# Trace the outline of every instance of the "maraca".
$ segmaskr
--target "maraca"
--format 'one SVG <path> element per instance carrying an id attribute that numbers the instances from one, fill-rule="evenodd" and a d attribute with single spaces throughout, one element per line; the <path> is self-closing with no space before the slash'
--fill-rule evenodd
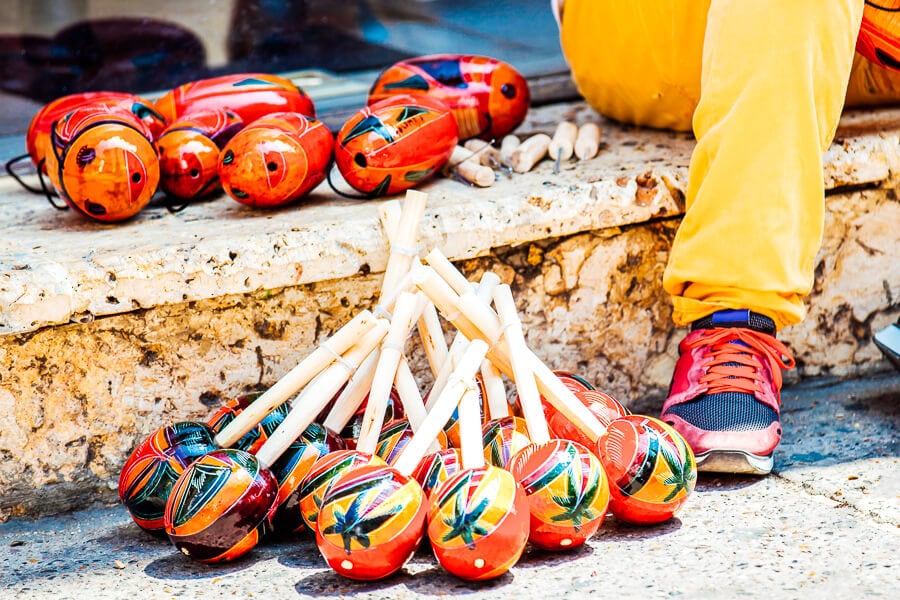
<path id="1" fill-rule="evenodd" d="M 221 149 L 245 124 L 238 115 L 224 108 L 190 111 L 168 125 L 155 143 L 160 162 L 160 188 L 169 195 L 180 199 L 191 200 L 220 190 L 218 175 L 218 161 Z"/>
<path id="2" fill-rule="evenodd" d="M 77 212 L 93 220 L 104 222 L 118 222 L 132 217 L 145 207 L 156 191 L 159 180 L 159 165 L 157 156 L 151 142 L 152 133 L 134 114 L 121 108 L 102 106 L 81 106 L 55 122 L 51 128 L 49 147 L 45 154 L 47 175 L 61 198 Z"/>
<path id="3" fill-rule="evenodd" d="M 609 486 L 600 461 L 585 447 L 575 442 L 550 439 L 531 365 L 534 359 L 526 352 L 526 344 L 509 286 L 501 285 L 495 290 L 494 299 L 500 316 L 512 363 L 517 390 L 533 444 L 516 454 L 509 463 L 509 470 L 527 491 L 531 518 L 530 540 L 541 548 L 555 550 L 579 546 L 597 531 L 604 520 L 609 502 Z"/>
<path id="4" fill-rule="evenodd" d="M 463 469 L 445 481 L 432 492 L 427 531 L 435 557 L 444 568 L 458 577 L 469 580 L 485 580 L 500 576 L 519 560 L 528 539 L 528 503 L 523 489 L 510 473 L 498 467 L 484 464 L 477 392 L 470 386 L 462 397 L 459 407 Z M 476 340 L 470 347 L 480 343 Z"/>
<path id="5" fill-rule="evenodd" d="M 189 82 L 171 90 L 156 101 L 154 107 L 167 121 L 173 122 L 189 111 L 227 109 L 235 113 L 247 124 L 269 114 L 277 112 L 298 112 L 311 118 L 315 118 L 315 110 L 311 99 L 299 88 L 289 80 L 275 75 L 256 73 L 241 73 L 221 76 Z"/>
<path id="6" fill-rule="evenodd" d="M 667 521 L 681 508 L 694 488 L 697 474 L 696 463 L 692 450 L 681 435 L 669 425 L 657 419 L 641 415 L 628 415 L 613 420 L 597 443 L 598 453 L 610 480 L 610 509 L 618 519 L 634 524 L 653 524 Z"/>
<path id="7" fill-rule="evenodd" d="M 316 524 L 316 542 L 321 554 L 335 571 L 348 578 L 364 580 L 381 579 L 399 570 L 414 553 L 423 537 L 427 504 L 421 488 L 410 476 L 435 439 L 471 381 L 484 355 L 487 346 L 482 342 L 470 346 L 438 400 L 393 467 L 364 467 L 348 472 L 335 482 L 325 497 Z M 375 437 L 369 432 L 378 430 L 372 427 L 365 433 L 368 439 Z M 359 447 L 372 443 L 361 438 Z"/>
<path id="8" fill-rule="evenodd" d="M 385 99 L 360 110 L 343 125 L 336 137 L 335 162 L 346 182 L 355 189 L 371 197 L 390 195 L 415 186 L 432 176 L 446 163 L 458 141 L 457 125 L 448 108 L 435 100 L 402 95 Z"/>
<path id="9" fill-rule="evenodd" d="M 233 199 L 243 204 L 257 208 L 272 208 L 287 205 L 302 198 L 324 181 L 330 164 L 333 147 L 333 136 L 324 123 L 297 113 L 280 112 L 271 114 L 257 120 L 247 126 L 231 139 L 218 157 L 218 173 L 223 189 Z"/>
<path id="10" fill-rule="evenodd" d="M 401 61 L 387 68 L 378 76 L 369 93 L 369 104 L 397 94 L 425 95 L 441 101 L 450 107 L 459 126 L 460 140 L 478 136 L 484 139 L 500 139 L 513 130 L 524 120 L 529 107 L 530 97 L 528 85 L 523 76 L 507 63 L 493 58 L 469 55 L 444 54 L 417 57 Z"/>

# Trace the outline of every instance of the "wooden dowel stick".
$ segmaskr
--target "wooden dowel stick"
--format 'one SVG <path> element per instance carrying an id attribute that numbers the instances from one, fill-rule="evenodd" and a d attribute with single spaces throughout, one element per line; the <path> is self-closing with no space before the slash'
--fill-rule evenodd
<path id="1" fill-rule="evenodd" d="M 515 171 L 519 173 L 524 173 L 529 171 L 541 160 L 547 155 L 548 150 L 551 140 L 550 136 L 541 133 L 533 136 L 527 139 L 518 146 L 513 152 L 510 158 L 510 164 Z"/>
<path id="2" fill-rule="evenodd" d="M 379 436 L 384 423 L 384 416 L 397 368 L 403 354 L 403 348 L 415 318 L 417 299 L 416 295 L 404 291 L 397 300 L 389 331 L 380 347 L 380 354 L 362 423 L 357 445 L 357 450 L 373 455 L 377 446 Z"/>
<path id="3" fill-rule="evenodd" d="M 501 162 L 506 165 L 510 165 L 510 162 L 512 154 L 518 147 L 521 143 L 520 137 L 511 134 L 504 137 L 501 143 L 500 152 Z"/>
<path id="4" fill-rule="evenodd" d="M 482 340 L 475 340 L 469 345 L 445 388 L 418 431 L 405 447 L 393 466 L 404 475 L 410 475 L 423 457 L 431 443 L 443 429 L 466 390 L 474 385 L 473 379 L 488 347 Z"/>
<path id="5" fill-rule="evenodd" d="M 531 440 L 536 444 L 542 444 L 550 441 L 550 436 L 533 372 L 532 365 L 511 291 L 508 285 L 499 285 L 494 292 L 494 300 L 502 322 L 503 335 L 508 345 L 515 382 L 520 402 Z"/>
<path id="6" fill-rule="evenodd" d="M 282 422 L 256 454 L 257 459 L 265 467 L 270 467 L 281 455 L 314 420 L 359 365 L 383 339 L 389 328 L 389 323 L 385 320 L 379 319 L 375 327 L 366 334 L 337 361 L 318 375 L 313 383 L 305 388 L 298 398 L 292 403 L 292 409 Z"/>
<path id="7" fill-rule="evenodd" d="M 414 377 L 404 356 L 399 363 L 394 383 L 398 393 L 407 418 L 414 433 L 418 431 L 427 416 L 427 412 Z M 437 452 L 442 448 L 435 439 L 429 447 L 428 452 Z"/>
<path id="8" fill-rule="evenodd" d="M 227 448 L 233 445 L 275 408 L 287 400 L 305 386 L 317 375 L 375 326 L 376 318 L 369 310 L 363 310 L 325 341 L 315 350 L 239 414 L 215 436 L 215 441 L 221 448 Z"/>
<path id="9" fill-rule="evenodd" d="M 488 141 L 477 139 L 470 139 L 465 142 L 463 146 L 469 152 L 475 154 L 480 164 L 486 167 L 494 169 L 502 166 L 500 151 L 492 146 Z"/>
<path id="10" fill-rule="evenodd" d="M 599 127 L 596 123 L 586 123 L 579 128 L 573 151 L 579 160 L 587 160 L 595 157 L 598 154 L 601 137 L 601 131 Z"/>
<path id="11" fill-rule="evenodd" d="M 446 173 L 454 172 L 465 180 L 479 187 L 489 187 L 493 185 L 495 181 L 495 175 L 493 170 L 486 166 L 481 165 L 477 156 L 470 151 L 458 145 L 453 151 L 445 167 Z"/>

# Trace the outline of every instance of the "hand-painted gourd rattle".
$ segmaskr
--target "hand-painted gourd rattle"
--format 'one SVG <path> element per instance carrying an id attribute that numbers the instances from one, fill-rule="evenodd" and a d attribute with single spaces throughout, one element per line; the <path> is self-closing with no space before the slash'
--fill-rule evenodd
<path id="1" fill-rule="evenodd" d="M 334 143 L 332 134 L 322 122 L 296 113 L 273 113 L 250 124 L 231 139 L 221 152 L 218 163 L 218 173 L 224 191 L 236 201 L 257 208 L 274 208 L 292 203 L 303 197 L 324 181 L 331 159 Z"/>
<path id="2" fill-rule="evenodd" d="M 50 133 L 49 147 L 44 155 L 47 174 L 57 192 L 70 207 L 90 219 L 103 222 L 116 222 L 131 218 L 147 205 L 157 188 L 159 181 L 159 162 L 151 141 L 152 133 L 134 114 L 122 108 L 101 106 L 82 106 L 68 113 L 53 124 Z"/>
<path id="3" fill-rule="evenodd" d="M 245 124 L 237 114 L 229 110 L 220 108 L 190 111 L 169 124 L 156 141 L 156 148 L 159 156 L 161 173 L 160 186 L 168 195 L 185 200 L 191 200 L 221 190 L 218 181 L 218 162 L 221 149 Z"/>
<path id="4" fill-rule="evenodd" d="M 669 425 L 657 419 L 642 415 L 626 415 L 612 421 L 597 443 L 597 450 L 610 481 L 610 509 L 619 520 L 637 524 L 654 524 L 668 520 L 681 508 L 695 487 L 697 474 L 696 463 L 692 450 L 682 436 Z"/>
<path id="5" fill-rule="evenodd" d="M 440 100 L 452 110 L 458 124 L 460 140 L 478 137 L 486 140 L 499 139 L 513 130 L 523 121 L 528 111 L 530 100 L 529 88 L 523 76 L 506 62 L 487 57 L 470 55 L 444 54 L 418 57 L 401 61 L 387 68 L 378 76 L 369 93 L 368 104 L 372 104 L 397 94 L 423 95 Z"/>
<path id="6" fill-rule="evenodd" d="M 371 197 L 389 195 L 414 187 L 438 172 L 450 156 L 458 141 L 458 134 L 456 122 L 447 107 L 432 99 L 402 95 L 382 100 L 360 110 L 343 125 L 336 137 L 335 160 L 340 173 L 348 184 L 358 191 Z"/>
<path id="7" fill-rule="evenodd" d="M 204 110 L 227 109 L 237 114 L 244 123 L 249 124 L 257 119 L 275 112 L 297 112 L 311 118 L 316 117 L 313 103 L 306 93 L 287 79 L 275 75 L 256 73 L 245 73 L 228 75 L 193 81 L 175 88 L 158 99 L 153 106 L 168 122 L 174 122 L 188 112 Z"/>
<path id="8" fill-rule="evenodd" d="M 519 560 L 528 539 L 528 504 L 523 488 L 508 471 L 485 463 L 483 455 L 477 391 L 471 386 L 463 395 L 458 407 L 461 438 L 463 469 L 446 480 L 432 492 L 427 531 L 433 552 L 439 563 L 452 574 L 467 580 L 485 580 L 500 576 Z M 469 348 L 483 343 L 475 340 Z"/>
<path id="9" fill-rule="evenodd" d="M 516 454 L 509 463 L 509 470 L 527 491 L 531 518 L 530 540 L 539 547 L 551 550 L 567 549 L 581 545 L 597 531 L 604 520 L 609 500 L 609 487 L 601 462 L 587 448 L 575 442 L 550 438 L 531 366 L 533 359 L 529 356 L 509 285 L 500 285 L 495 291 L 494 297 L 509 350 L 519 397 L 533 444 Z"/>

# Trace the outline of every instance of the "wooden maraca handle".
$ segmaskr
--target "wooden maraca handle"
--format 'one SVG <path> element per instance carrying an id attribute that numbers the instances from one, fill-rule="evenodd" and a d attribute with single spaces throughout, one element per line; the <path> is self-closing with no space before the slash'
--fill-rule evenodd
<path id="1" fill-rule="evenodd" d="M 587 160 L 596 156 L 598 152 L 601 138 L 601 131 L 599 127 L 596 123 L 586 123 L 579 128 L 573 151 L 579 160 Z"/>
<path id="2" fill-rule="evenodd" d="M 216 435 L 215 442 L 222 448 L 228 448 L 235 443 L 275 408 L 292 396 L 348 349 L 364 335 L 375 327 L 376 318 L 369 310 L 363 310 L 341 328 L 245 409 L 238 414 L 233 420 Z"/>
<path id="3" fill-rule="evenodd" d="M 512 153 L 510 159 L 510 164 L 515 171 L 519 173 L 524 173 L 529 171 L 541 160 L 547 155 L 551 139 L 547 134 L 539 133 L 527 139 L 518 146 Z"/>
<path id="4" fill-rule="evenodd" d="M 405 357 L 400 360 L 394 382 L 406 416 L 414 433 L 418 431 L 428 415 L 416 381 Z M 428 449 L 429 453 L 439 452 L 442 448 L 435 439 Z"/>
<path id="5" fill-rule="evenodd" d="M 531 440 L 536 444 L 542 444 L 550 441 L 550 436 L 531 364 L 531 360 L 510 288 L 506 285 L 499 285 L 494 292 L 494 301 L 502 321 L 503 335 L 508 345 L 516 387 Z"/>
<path id="6" fill-rule="evenodd" d="M 458 414 L 461 460 L 463 469 L 478 469 L 485 467 L 484 451 L 482 439 L 482 431 L 478 398 L 478 391 L 473 387 L 468 387 L 459 402 Z"/>
<path id="7" fill-rule="evenodd" d="M 300 395 L 292 404 L 292 409 L 282 422 L 256 454 L 259 463 L 268 469 L 315 419 L 362 362 L 382 340 L 389 330 L 389 322 L 380 318 L 373 329 L 366 334 L 337 361 L 318 375 L 314 381 L 303 390 Z"/>
<path id="8" fill-rule="evenodd" d="M 487 344 L 480 340 L 475 340 L 470 343 L 448 383 L 416 433 L 406 446 L 393 465 L 402 474 L 409 476 L 424 456 L 429 446 L 449 420 L 466 390 L 474 385 L 473 379 L 487 350 Z"/>
<path id="9" fill-rule="evenodd" d="M 366 358 L 350 379 L 344 389 L 335 401 L 334 405 L 323 423 L 324 427 L 333 432 L 340 433 L 357 412 L 371 386 L 378 360 L 379 355 L 377 351 L 373 351 Z"/>
<path id="10" fill-rule="evenodd" d="M 518 148 L 521 143 L 520 137 L 511 134 L 504 137 L 501 143 L 500 152 L 500 158 L 502 163 L 506 165 L 510 165 L 511 157 L 514 151 Z"/>
<path id="11" fill-rule="evenodd" d="M 450 158 L 445 166 L 445 170 L 448 174 L 454 171 L 461 177 L 467 181 L 479 187 L 490 187 L 495 181 L 495 176 L 493 170 L 488 167 L 481 165 L 477 156 L 470 151 L 458 145 L 453 151 Z"/>
<path id="12" fill-rule="evenodd" d="M 578 128 L 574 123 L 567 121 L 563 121 L 558 124 L 548 148 L 548 153 L 551 159 L 556 160 L 567 160 L 572 156 L 576 139 L 578 132 Z"/>
<path id="13" fill-rule="evenodd" d="M 401 213 L 400 220 L 391 242 L 391 250 L 382 285 L 382 295 L 387 290 L 394 290 L 401 278 L 408 272 L 414 256 L 418 228 L 423 216 L 428 197 L 425 193 L 414 190 L 407 190 Z"/>
<path id="14" fill-rule="evenodd" d="M 509 404 L 507 400 L 505 384 L 502 379 L 501 373 L 489 360 L 485 359 L 482 364 L 480 370 L 484 384 L 486 399 L 487 411 L 490 419 L 494 420 L 502 418 L 510 415 Z"/>
<path id="15" fill-rule="evenodd" d="M 381 345 L 379 358 L 365 411 L 356 448 L 361 452 L 371 454 L 375 452 L 382 427 L 388 400 L 399 362 L 403 353 L 403 348 L 413 323 L 417 317 L 415 313 L 417 302 L 416 295 L 404 291 L 397 300 L 389 331 Z"/>
<path id="16" fill-rule="evenodd" d="M 447 357 L 448 349 L 436 310 L 432 303 L 428 302 L 424 308 L 417 323 L 418 332 L 432 373 L 436 374 Z M 396 231 L 399 224 L 401 209 L 399 201 L 394 200 L 383 203 L 379 208 L 379 216 L 383 227 L 389 240 L 393 240 Z M 413 259 L 412 264 L 416 263 L 417 259 Z"/>

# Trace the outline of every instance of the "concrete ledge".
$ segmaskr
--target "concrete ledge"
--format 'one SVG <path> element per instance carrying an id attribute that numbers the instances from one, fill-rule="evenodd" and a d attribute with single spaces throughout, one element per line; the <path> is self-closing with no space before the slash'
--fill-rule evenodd
<path id="1" fill-rule="evenodd" d="M 17 189 L 14 182 L 5 178 L 0 185 L 0 330 L 0 334 L 23 333 L 45 327 L 151 307 L 349 277 L 360 272 L 381 272 L 386 264 L 387 248 L 377 218 L 377 201 L 346 201 L 322 187 L 303 205 L 272 212 L 254 212 L 224 197 L 196 204 L 183 213 L 173 216 L 158 204 L 124 225 L 102 225 L 88 222 L 73 213 L 55 211 L 40 198 Z M 423 246 L 440 246 L 450 258 L 463 259 L 483 255 L 493 248 L 630 224 L 681 214 L 692 139 L 687 135 L 639 130 L 604 121 L 604 147 L 598 159 L 568 164 L 554 177 L 548 161 L 529 173 L 476 192 L 450 180 L 436 180 L 424 188 L 431 196 L 423 230 Z M 844 121 L 851 132 L 827 151 L 825 180 L 829 189 L 884 183 L 900 163 L 896 129 L 885 134 L 882 123 L 900 119 L 900 111 L 888 111 L 875 120 L 868 114 L 849 114 Z M 583 104 L 550 106 L 533 111 L 521 132 L 551 131 L 562 116 L 579 122 L 599 118 Z"/>

